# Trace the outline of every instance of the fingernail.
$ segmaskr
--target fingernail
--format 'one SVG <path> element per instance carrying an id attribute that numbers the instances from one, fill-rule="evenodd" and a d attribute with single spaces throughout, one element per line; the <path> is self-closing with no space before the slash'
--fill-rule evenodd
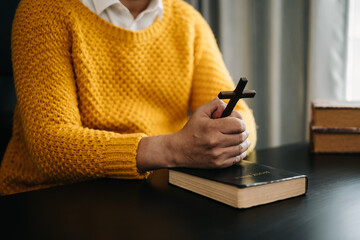
<path id="1" fill-rule="evenodd" d="M 249 136 L 249 131 L 247 130 L 245 130 L 247 136 Z"/>
<path id="2" fill-rule="evenodd" d="M 241 155 L 241 159 L 244 159 L 246 156 L 246 152 L 243 152 Z"/>
<path id="3" fill-rule="evenodd" d="M 251 142 L 248 138 L 246 141 L 247 141 L 248 145 L 249 147 L 251 143 Z"/>

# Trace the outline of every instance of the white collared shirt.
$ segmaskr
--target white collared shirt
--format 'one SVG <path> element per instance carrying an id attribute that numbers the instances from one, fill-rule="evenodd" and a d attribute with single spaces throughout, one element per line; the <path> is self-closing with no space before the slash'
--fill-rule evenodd
<path id="1" fill-rule="evenodd" d="M 162 0 L 151 0 L 147 8 L 143 11 L 134 19 L 132 15 L 128 9 L 118 0 L 81 0 L 89 9 L 96 13 L 100 17 L 116 26 L 129 30 L 134 31 L 140 30 L 148 27 L 153 24 L 157 17 L 161 20 L 163 13 L 163 7 Z"/>

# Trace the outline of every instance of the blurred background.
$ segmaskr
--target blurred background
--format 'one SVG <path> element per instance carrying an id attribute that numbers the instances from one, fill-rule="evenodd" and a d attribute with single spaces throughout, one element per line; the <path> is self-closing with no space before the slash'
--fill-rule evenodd
<path id="1" fill-rule="evenodd" d="M 249 81 L 247 89 L 255 89 L 257 93 L 255 99 L 246 101 L 253 108 L 258 127 L 258 140 L 257 149 L 278 146 L 307 140 L 308 136 L 309 113 L 311 101 L 315 99 L 360 100 L 360 0 L 186 0 L 191 4 L 202 14 L 212 28 L 225 61 L 235 83 L 242 77 L 247 77 Z M 9 138 L 11 134 L 11 119 L 16 100 L 12 73 L 10 43 L 11 24 L 19 0 L 6 1 L 0 11 L 1 36 L 0 55 L 0 131 L 3 139 Z"/>

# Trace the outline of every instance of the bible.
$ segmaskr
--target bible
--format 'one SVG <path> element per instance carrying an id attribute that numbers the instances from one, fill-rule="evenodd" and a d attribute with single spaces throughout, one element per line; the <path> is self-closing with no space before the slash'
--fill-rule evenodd
<path id="1" fill-rule="evenodd" d="M 169 169 L 169 182 L 174 185 L 218 201 L 236 208 L 247 208 L 293 197 L 306 194 L 307 188 L 307 176 L 255 163 L 250 162 L 243 160 L 240 164 L 224 169 L 199 169 L 181 168 Z"/>

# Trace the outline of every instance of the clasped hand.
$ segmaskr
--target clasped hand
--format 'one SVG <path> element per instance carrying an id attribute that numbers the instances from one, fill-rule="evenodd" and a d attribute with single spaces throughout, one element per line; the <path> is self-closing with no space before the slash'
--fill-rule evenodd
<path id="1" fill-rule="evenodd" d="M 140 141 L 138 151 L 137 162 L 139 170 L 150 170 L 158 168 L 171 167 L 210 168 L 225 168 L 237 163 L 244 159 L 246 155 L 245 151 L 249 148 L 251 142 L 247 139 L 250 133 L 246 130 L 245 124 L 240 113 L 234 110 L 229 117 L 220 118 L 226 106 L 224 102 L 217 98 L 213 100 L 197 109 L 190 118 L 186 125 L 178 132 L 171 134 L 145 138 Z"/>

